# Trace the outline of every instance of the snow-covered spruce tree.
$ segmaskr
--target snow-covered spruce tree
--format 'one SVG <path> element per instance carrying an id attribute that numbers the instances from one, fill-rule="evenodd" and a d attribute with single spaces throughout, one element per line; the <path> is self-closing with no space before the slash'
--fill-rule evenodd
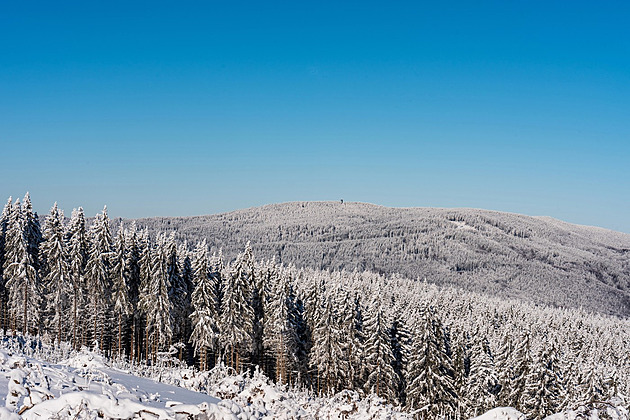
<path id="1" fill-rule="evenodd" d="M 506 376 L 507 381 L 503 383 L 506 391 L 501 394 L 505 395 L 503 402 L 505 406 L 515 407 L 523 413 L 525 409 L 526 389 L 527 381 L 533 362 L 531 352 L 530 334 L 526 332 L 521 337 L 512 358 L 511 365 L 511 371 L 510 375 Z"/>
<path id="2" fill-rule="evenodd" d="M 173 337 L 177 340 L 185 340 L 183 338 L 188 320 L 189 311 L 188 292 L 187 287 L 182 278 L 180 271 L 178 250 L 175 238 L 174 231 L 166 239 L 164 252 L 165 252 L 167 275 L 167 281 L 169 286 L 168 291 L 169 298 L 171 302 L 172 312 L 171 322 L 172 324 L 172 335 L 168 341 L 172 341 Z"/>
<path id="3" fill-rule="evenodd" d="M 260 357 L 259 363 L 264 373 L 270 378 L 276 380 L 275 376 L 276 372 L 276 364 L 274 347 L 276 335 L 275 327 L 276 323 L 272 313 L 275 307 L 278 303 L 275 290 L 278 286 L 279 278 L 279 268 L 275 263 L 275 258 L 260 264 L 258 268 L 259 286 L 261 292 L 254 306 L 259 305 L 258 309 L 254 308 L 255 320 L 254 335 L 258 334 L 262 348 L 262 353 Z M 256 312 L 259 312 L 257 320 L 256 318 Z"/>
<path id="4" fill-rule="evenodd" d="M 474 417 L 496 407 L 498 402 L 496 394 L 498 393 L 498 378 L 488 341 L 477 332 L 474 336 L 470 357 L 470 372 L 467 383 L 466 392 L 467 406 L 471 409 L 467 414 L 468 417 Z"/>
<path id="5" fill-rule="evenodd" d="M 290 382 L 292 369 L 297 360 L 298 342 L 297 327 L 294 323 L 295 319 L 294 298 L 288 276 L 280 272 L 273 261 L 268 263 L 266 270 L 267 284 L 271 284 L 271 289 L 266 307 L 264 346 L 268 359 L 275 361 L 275 370 L 271 376 L 280 382 Z"/>
<path id="6" fill-rule="evenodd" d="M 526 378 L 525 395 L 523 407 L 525 414 L 531 419 L 539 420 L 558 412 L 564 400 L 564 391 L 562 387 L 562 381 L 559 375 L 557 350 L 554 343 L 546 343 L 538 353 L 534 361 Z"/>
<path id="7" fill-rule="evenodd" d="M 302 290 L 298 292 L 300 294 L 303 305 L 304 327 L 304 333 L 303 342 L 304 350 L 307 355 L 307 364 L 308 370 L 307 375 L 309 378 L 308 382 L 312 386 L 319 385 L 319 379 L 317 372 L 316 365 L 312 363 L 312 349 L 314 342 L 314 337 L 317 321 L 320 315 L 320 297 L 324 292 L 324 283 L 320 276 L 305 276 L 302 270 L 295 275 L 295 283 L 303 285 Z M 320 388 L 317 387 L 318 393 Z"/>
<path id="8" fill-rule="evenodd" d="M 494 360 L 498 378 L 497 406 L 511 406 L 506 404 L 510 393 L 510 389 L 509 385 L 512 379 L 513 373 L 513 367 L 512 360 L 514 349 L 513 339 L 508 332 L 504 332 L 500 338 L 500 343 L 495 353 Z"/>
<path id="9" fill-rule="evenodd" d="M 390 324 L 382 308 L 382 305 L 377 294 L 366 312 L 365 325 L 365 345 L 364 349 L 365 357 L 364 362 L 368 373 L 366 382 L 364 386 L 366 392 L 371 392 L 393 403 L 398 403 L 396 387 L 397 387 L 397 376 L 393 369 L 394 357 L 391 347 Z"/>
<path id="10" fill-rule="evenodd" d="M 394 382 L 397 398 L 401 406 L 404 405 L 406 400 L 406 385 L 407 369 L 411 340 L 411 333 L 406 320 L 406 317 L 401 310 L 401 308 L 397 308 L 393 316 L 390 330 L 390 340 L 393 358 L 392 368 L 395 374 L 395 382 Z"/>
<path id="11" fill-rule="evenodd" d="M 349 389 L 361 389 L 366 381 L 362 374 L 362 368 L 364 365 L 364 330 L 363 313 L 364 313 L 359 294 L 353 291 L 346 291 L 341 292 L 342 300 L 340 304 L 341 310 L 341 332 L 340 337 L 342 341 L 344 369 L 346 373 L 346 380 L 344 386 Z"/>
<path id="12" fill-rule="evenodd" d="M 10 214 L 9 225 L 6 236 L 6 250 L 4 275 L 7 281 L 6 286 L 9 295 L 8 300 L 9 314 L 12 320 L 12 327 L 15 331 L 20 326 L 23 333 L 35 333 L 39 330 L 40 324 L 41 297 L 40 278 L 32 255 L 29 251 L 29 231 L 26 218 L 17 199 Z"/>
<path id="13" fill-rule="evenodd" d="M 6 237 L 10 219 L 11 212 L 13 208 L 12 197 L 9 198 L 0 216 L 0 328 L 6 329 L 8 325 L 7 320 L 7 303 L 6 280 L 4 274 L 4 270 L 6 258 Z"/>
<path id="14" fill-rule="evenodd" d="M 87 299 L 91 318 L 91 338 L 93 343 L 98 342 L 101 351 L 104 347 L 106 325 L 108 321 L 111 284 L 112 237 L 109 219 L 107 215 L 107 207 L 105 206 L 102 213 L 97 214 L 89 231 L 90 243 L 85 272 L 87 291 Z"/>
<path id="15" fill-rule="evenodd" d="M 132 307 L 130 301 L 129 286 L 131 274 L 127 254 L 126 246 L 127 242 L 123 225 L 120 225 L 114 244 L 112 263 L 113 268 L 112 273 L 112 305 L 117 327 L 117 354 L 120 358 L 123 348 L 123 328 L 125 319 L 131 312 Z"/>
<path id="16" fill-rule="evenodd" d="M 125 230 L 125 264 L 128 275 L 128 286 L 129 294 L 128 299 L 130 307 L 130 314 L 128 323 L 129 327 L 128 335 L 129 347 L 129 357 L 133 362 L 137 357 L 138 338 L 140 312 L 138 306 L 141 279 L 140 272 L 141 247 L 140 238 L 135 222 L 132 222 L 131 227 Z"/>
<path id="17" fill-rule="evenodd" d="M 150 344 L 149 335 L 150 329 L 148 317 L 148 311 L 154 298 L 151 289 L 153 274 L 153 256 L 154 250 L 147 230 L 146 228 L 140 232 L 138 244 L 140 258 L 139 262 L 140 281 L 138 301 L 139 323 L 143 325 L 143 329 L 139 324 L 138 331 L 137 349 L 136 353 L 139 361 L 144 350 L 145 361 L 148 361 L 150 356 Z"/>
<path id="18" fill-rule="evenodd" d="M 341 346 L 339 323 L 339 317 L 337 313 L 333 297 L 324 293 L 319 294 L 320 304 L 320 311 L 316 316 L 312 338 L 313 342 L 310 350 L 309 361 L 310 368 L 316 373 L 317 388 L 318 392 L 328 395 L 342 388 L 345 381 L 345 372 L 343 370 L 343 350 Z"/>
<path id="19" fill-rule="evenodd" d="M 213 253 L 210 259 L 209 265 L 210 269 L 209 275 L 214 286 L 215 304 L 215 308 L 213 312 L 214 316 L 214 322 L 220 334 L 220 327 L 222 323 L 222 306 L 225 284 L 225 280 L 227 273 L 222 252 L 220 249 L 218 253 Z M 225 356 L 226 345 L 220 341 L 218 341 L 213 361 L 216 365 L 219 361 L 221 356 Z"/>
<path id="20" fill-rule="evenodd" d="M 451 334 L 452 360 L 454 374 L 453 383 L 455 392 L 458 396 L 456 412 L 456 417 L 461 418 L 469 411 L 467 395 L 467 390 L 470 372 L 470 363 L 471 351 L 470 336 L 468 332 L 459 327 L 453 330 Z"/>
<path id="21" fill-rule="evenodd" d="M 238 255 L 235 261 L 229 267 L 224 285 L 220 327 L 221 340 L 227 348 L 226 354 L 230 366 L 238 370 L 242 368 L 242 359 L 251 349 L 252 342 L 253 312 L 251 305 L 251 289 L 255 280 L 254 262 L 250 245 L 248 243 L 244 252 Z"/>
<path id="22" fill-rule="evenodd" d="M 68 291 L 71 305 L 72 343 L 74 348 L 77 349 L 83 344 L 85 344 L 85 333 L 88 328 L 87 322 L 86 299 L 87 289 L 84 276 L 89 246 L 83 209 L 80 206 L 79 209 L 73 211 L 66 233 L 67 250 L 69 265 L 70 287 Z"/>
<path id="23" fill-rule="evenodd" d="M 269 297 L 269 289 L 274 281 L 274 270 L 269 267 L 276 264 L 274 261 L 254 263 L 255 268 L 254 279 L 251 289 L 251 304 L 253 317 L 252 320 L 252 334 L 251 357 L 250 362 L 254 365 L 264 367 L 264 362 L 265 356 L 264 345 L 265 319 L 267 315 L 265 311 L 266 302 Z"/>
<path id="24" fill-rule="evenodd" d="M 25 234 L 28 247 L 28 252 L 31 256 L 34 266 L 38 270 L 40 270 L 40 262 L 39 247 L 42 240 L 42 235 L 41 228 L 38 216 L 33 210 L 29 193 L 27 192 L 23 200 L 22 207 L 22 217 L 24 221 L 24 234 Z"/>
<path id="25" fill-rule="evenodd" d="M 179 359 L 184 361 L 184 349 L 186 349 L 186 359 L 189 363 L 193 363 L 194 350 L 190 345 L 190 336 L 192 332 L 192 325 L 190 315 L 193 311 L 191 303 L 192 295 L 194 289 L 192 259 L 192 252 L 188 247 L 188 243 L 185 241 L 178 245 L 178 252 L 177 250 L 179 265 L 180 279 L 182 287 L 185 292 L 184 299 L 183 311 L 180 316 L 184 317 L 181 321 L 181 335 L 175 339 L 178 341 L 179 353 Z"/>
<path id="26" fill-rule="evenodd" d="M 160 234 L 157 239 L 156 247 L 153 253 L 151 262 L 152 268 L 151 275 L 147 290 L 143 297 L 142 304 L 143 311 L 146 315 L 146 325 L 148 333 L 148 338 L 152 348 L 151 352 L 154 361 L 156 360 L 157 352 L 164 348 L 170 344 L 173 332 L 173 306 L 169 294 L 170 287 L 169 258 L 169 252 L 168 237 L 164 234 Z"/>
<path id="27" fill-rule="evenodd" d="M 206 240 L 196 245 L 193 255 L 193 263 L 192 261 L 194 289 L 192 294 L 191 301 L 193 311 L 190 316 L 193 328 L 190 340 L 193 344 L 195 351 L 195 355 L 199 356 L 199 364 L 200 370 L 205 370 L 209 367 L 207 363 L 208 357 L 208 349 L 213 355 L 217 349 L 218 330 L 216 308 L 216 298 L 214 280 L 211 276 L 211 269 L 208 254 L 208 249 Z"/>
<path id="28" fill-rule="evenodd" d="M 457 404 L 457 396 L 454 390 L 452 367 L 452 361 L 445 348 L 443 327 L 431 308 L 427 308 L 418 320 L 419 326 L 414 332 L 412 348 L 408 370 L 407 389 L 407 403 L 409 408 L 415 412 L 419 418 L 453 418 Z"/>
<path id="29" fill-rule="evenodd" d="M 67 315 L 69 307 L 68 303 L 68 292 L 72 286 L 71 281 L 71 273 L 66 243 L 63 212 L 59 210 L 56 202 L 51 209 L 45 223 L 44 234 L 44 240 L 41 245 L 42 259 L 46 265 L 46 275 L 43 281 L 46 292 L 45 307 L 45 313 L 48 318 L 45 323 L 47 330 L 55 336 L 58 343 L 67 338 L 64 332 L 68 323 Z"/>

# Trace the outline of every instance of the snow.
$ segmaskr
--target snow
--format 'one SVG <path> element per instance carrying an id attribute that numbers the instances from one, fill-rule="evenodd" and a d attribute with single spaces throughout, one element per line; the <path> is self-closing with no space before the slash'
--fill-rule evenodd
<path id="1" fill-rule="evenodd" d="M 526 420 L 526 415 L 513 408 L 509 407 L 499 407 L 491 410 L 481 415 L 476 417 L 471 420 Z"/>
<path id="2" fill-rule="evenodd" d="M 66 348 L 55 348 L 16 337 L 5 337 L 0 340 L 0 419 L 87 419 L 106 418 L 125 419 L 129 418 L 158 419 L 290 419 L 299 418 L 362 419 L 366 418 L 393 419 L 411 418 L 408 414 L 402 413 L 375 396 L 361 397 L 355 391 L 343 391 L 329 398 L 317 397 L 306 391 L 273 384 L 259 371 L 250 374 L 237 374 L 222 366 L 203 373 L 191 368 L 179 366 L 173 361 L 171 366 L 131 366 L 123 362 L 111 361 L 98 353 L 83 348 L 80 352 L 73 352 Z"/>
<path id="3" fill-rule="evenodd" d="M 623 402 L 614 398 L 609 402 L 597 402 L 586 405 L 574 410 L 568 410 L 548 416 L 543 420 L 578 420 L 582 419 L 597 420 L 601 419 L 610 420 L 628 420 L 630 417 L 627 409 L 623 407 Z M 526 415 L 511 407 L 498 407 L 470 420 L 526 420 Z"/>

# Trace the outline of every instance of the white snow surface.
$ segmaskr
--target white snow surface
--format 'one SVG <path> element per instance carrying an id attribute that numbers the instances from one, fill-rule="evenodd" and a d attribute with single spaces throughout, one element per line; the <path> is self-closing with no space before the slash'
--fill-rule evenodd
<path id="1" fill-rule="evenodd" d="M 623 405 L 623 401 L 615 398 L 608 402 L 594 402 L 574 410 L 568 410 L 548 416 L 543 420 L 627 420 L 630 418 L 628 410 Z M 483 414 L 470 420 L 527 420 L 526 415 L 515 409 L 510 407 L 501 407 L 490 410 Z"/>
<path id="2" fill-rule="evenodd" d="M 476 417 L 471 420 L 526 420 L 526 415 L 513 408 L 509 407 L 499 407 L 491 410 L 481 415 Z"/>
<path id="3" fill-rule="evenodd" d="M 122 362 L 109 361 L 98 353 L 84 349 L 80 352 L 72 352 L 69 348 L 45 346 L 34 340 L 25 340 L 20 337 L 0 337 L 0 419 L 95 419 L 100 418 L 123 419 L 139 418 L 144 419 L 314 419 L 318 418 L 341 419 L 408 419 L 410 415 L 399 411 L 376 396 L 361 397 L 354 391 L 343 391 L 329 398 L 315 397 L 310 393 L 272 384 L 263 374 L 256 372 L 251 375 L 237 374 L 224 367 L 205 372 L 178 365 L 176 360 L 169 361 L 170 366 L 138 367 Z"/>

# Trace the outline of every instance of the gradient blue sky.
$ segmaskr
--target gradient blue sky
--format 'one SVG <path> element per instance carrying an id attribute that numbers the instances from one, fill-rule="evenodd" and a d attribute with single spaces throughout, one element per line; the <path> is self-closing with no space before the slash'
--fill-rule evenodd
<path id="1" fill-rule="evenodd" d="M 476 207 L 552 217 L 630 232 L 630 7 L 627 2 L 506 1 L 486 2 L 243 2 L 15 1 L 0 4 L 0 196 L 22 196 L 30 190 L 36 209 L 46 213 L 55 200 L 67 212 L 81 204 L 91 216 L 107 204 L 112 216 L 128 217 L 206 214 L 276 202 L 300 200 L 331 200 L 364 201 L 390 206 Z"/>

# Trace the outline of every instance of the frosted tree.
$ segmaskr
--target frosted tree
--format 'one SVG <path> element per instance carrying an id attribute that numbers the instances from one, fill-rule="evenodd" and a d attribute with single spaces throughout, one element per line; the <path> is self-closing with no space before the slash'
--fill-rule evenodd
<path id="1" fill-rule="evenodd" d="M 153 275 L 153 255 L 154 253 L 152 245 L 147 229 L 145 229 L 140 232 L 138 244 L 139 244 L 139 263 L 140 285 L 138 291 L 138 310 L 142 315 L 144 323 L 144 339 L 140 336 L 138 340 L 138 357 L 140 359 L 142 340 L 144 344 L 144 352 L 147 362 L 150 356 L 150 342 L 149 337 L 150 329 L 148 316 L 148 312 L 152 304 L 154 297 L 151 290 Z"/>
<path id="2" fill-rule="evenodd" d="M 152 268 L 150 281 L 148 285 L 148 289 L 142 304 L 143 309 L 146 316 L 147 328 L 149 332 L 148 337 L 153 343 L 153 360 L 160 348 L 164 348 L 171 340 L 173 332 L 173 306 L 168 293 L 171 288 L 170 282 L 169 261 L 169 253 L 168 238 L 163 233 L 157 237 L 157 245 L 152 260 Z"/>
<path id="3" fill-rule="evenodd" d="M 119 357 L 122 353 L 123 331 L 123 323 L 125 319 L 131 312 L 132 308 L 130 300 L 129 287 L 130 279 L 131 275 L 128 256 L 127 256 L 125 232 L 122 223 L 118 230 L 114 246 L 112 261 L 113 265 L 112 276 L 112 302 L 114 314 L 117 322 L 117 353 Z"/>
<path id="4" fill-rule="evenodd" d="M 138 336 L 140 312 L 138 309 L 138 304 L 140 289 L 141 278 L 140 271 L 140 262 L 142 251 L 142 246 L 140 238 L 135 222 L 132 222 L 130 228 L 125 230 L 124 236 L 125 238 L 125 265 L 127 274 L 128 295 L 130 314 L 131 319 L 129 323 L 131 324 L 129 335 L 130 335 L 130 359 L 133 360 L 137 357 Z"/>
<path id="5" fill-rule="evenodd" d="M 504 332 L 500 338 L 501 340 L 500 344 L 495 354 L 494 360 L 498 379 L 498 383 L 497 404 L 500 406 L 512 406 L 508 404 L 508 398 L 511 390 L 510 389 L 513 371 L 513 365 L 512 361 L 514 350 L 513 339 L 510 335 L 510 332 Z"/>
<path id="6" fill-rule="evenodd" d="M 10 196 L 0 216 L 0 328 L 7 328 L 7 304 L 6 279 L 4 275 L 4 271 L 6 258 L 6 237 L 11 217 L 11 212 L 13 208 L 12 198 Z"/>
<path id="7" fill-rule="evenodd" d="M 205 370 L 208 368 L 207 363 L 207 353 L 209 349 L 213 354 L 217 349 L 217 341 L 219 332 L 217 322 L 215 285 L 211 273 L 211 268 L 209 262 L 207 244 L 205 240 L 196 246 L 193 255 L 193 277 L 194 289 L 191 298 L 191 302 L 193 310 L 190 316 L 193 328 L 190 340 L 193 344 L 195 350 L 195 354 L 199 356 L 200 369 Z"/>
<path id="8" fill-rule="evenodd" d="M 394 318 L 391 324 L 390 333 L 390 343 L 393 358 L 392 367 L 395 374 L 394 383 L 397 398 L 401 405 L 404 405 L 406 400 L 406 384 L 407 368 L 410 350 L 411 333 L 406 320 L 406 315 L 399 310 L 394 314 Z"/>
<path id="9" fill-rule="evenodd" d="M 263 367 L 265 358 L 264 343 L 265 327 L 267 314 L 265 308 L 267 302 L 269 298 L 270 288 L 274 282 L 277 275 L 275 268 L 275 260 L 269 261 L 262 263 L 254 263 L 254 277 L 251 286 L 251 296 L 250 300 L 253 314 L 252 323 L 251 363 Z"/>
<path id="10" fill-rule="evenodd" d="M 238 255 L 234 263 L 230 266 L 227 278 L 225 279 L 221 312 L 221 321 L 220 325 L 221 339 L 229 350 L 229 365 L 239 370 L 242 362 L 241 357 L 251 350 L 252 341 L 253 313 L 251 305 L 251 289 L 254 282 L 255 270 L 251 247 L 247 244 L 245 251 Z"/>
<path id="11" fill-rule="evenodd" d="M 17 329 L 18 325 L 22 328 L 23 333 L 29 332 L 34 333 L 39 329 L 41 302 L 40 278 L 32 255 L 29 251 L 29 231 L 26 218 L 18 201 L 16 199 L 9 221 L 9 228 L 6 235 L 6 242 L 5 269 L 4 274 L 9 295 L 8 303 L 10 316 L 13 320 L 13 329 Z"/>
<path id="12" fill-rule="evenodd" d="M 547 343 L 538 354 L 534 361 L 526 378 L 525 395 L 523 408 L 528 417 L 537 420 L 542 419 L 557 412 L 563 402 L 563 396 L 562 381 L 559 375 L 558 357 L 555 344 L 551 343 Z"/>
<path id="13" fill-rule="evenodd" d="M 297 327 L 295 323 L 295 302 L 288 276 L 282 274 L 271 260 L 266 268 L 267 285 L 271 288 L 265 310 L 264 344 L 265 352 L 269 358 L 275 361 L 275 368 L 274 375 L 277 381 L 284 382 L 289 382 L 291 378 L 290 374 L 292 370 L 291 366 L 296 364 L 299 338 L 297 334 Z"/>
<path id="14" fill-rule="evenodd" d="M 58 343 L 65 339 L 63 332 L 67 320 L 66 316 L 68 308 L 68 292 L 71 287 L 71 272 L 65 238 L 64 217 L 55 202 L 46 221 L 44 231 L 44 240 L 41 245 L 42 255 L 47 267 L 46 276 L 43 280 L 44 286 L 47 292 L 46 307 L 46 312 L 49 316 L 48 323 L 52 329 L 56 329 L 56 338 Z"/>
<path id="15" fill-rule="evenodd" d="M 83 209 L 80 206 L 78 210 L 73 210 L 71 218 L 67 228 L 66 237 L 69 266 L 69 274 L 71 287 L 69 289 L 69 299 L 71 300 L 72 336 L 73 348 L 78 349 L 83 340 L 79 337 L 79 333 L 83 336 L 87 327 L 84 323 L 86 316 L 86 296 L 85 269 L 89 246 Z"/>
<path id="16" fill-rule="evenodd" d="M 350 389 L 361 388 L 365 382 L 362 373 L 362 369 L 364 365 L 364 330 L 363 309 L 360 299 L 360 295 L 349 291 L 345 291 L 341 293 L 342 302 L 340 303 L 341 311 L 340 337 L 344 355 L 342 359 L 344 363 L 344 368 L 346 379 L 344 386 Z"/>
<path id="17" fill-rule="evenodd" d="M 179 358 L 183 361 L 183 351 L 185 344 L 189 342 L 189 339 L 192 332 L 192 327 L 190 315 L 193 311 L 191 301 L 194 288 L 192 260 L 192 251 L 188 249 L 188 243 L 184 242 L 178 245 L 178 256 L 181 288 L 183 291 L 183 302 L 182 311 L 180 315 L 182 318 L 180 328 L 180 336 L 176 338 L 180 343 L 180 349 Z"/>
<path id="18" fill-rule="evenodd" d="M 187 287 L 182 278 L 180 271 L 178 251 L 175 240 L 174 231 L 167 237 L 165 237 L 164 250 L 163 250 L 166 263 L 168 290 L 169 298 L 171 302 L 172 312 L 172 338 L 181 339 L 185 333 L 189 312 L 189 303 L 187 299 L 188 292 Z M 182 260 L 187 256 L 182 255 Z"/>
<path id="19" fill-rule="evenodd" d="M 88 259 L 86 264 L 85 275 L 87 286 L 87 297 L 92 319 L 92 340 L 98 341 L 100 349 L 102 350 L 108 311 L 108 306 L 110 302 L 111 278 L 112 238 L 109 219 L 107 215 L 107 208 L 105 207 L 102 213 L 96 215 L 94 222 L 90 229 L 90 246 L 88 252 Z"/>
<path id="20" fill-rule="evenodd" d="M 37 213 L 33 212 L 32 204 L 31 202 L 29 193 L 27 192 L 23 200 L 21 208 L 22 217 L 24 222 L 23 230 L 28 245 L 27 250 L 31 257 L 35 268 L 39 271 L 40 265 L 39 246 L 42 240 L 42 234 L 39 219 Z"/>
<path id="21" fill-rule="evenodd" d="M 393 369 L 394 357 L 391 346 L 389 322 L 384 313 L 379 299 L 376 296 L 366 314 L 365 325 L 365 340 L 364 355 L 365 367 L 368 373 L 366 383 L 364 387 L 367 392 L 372 392 L 381 397 L 393 402 L 397 401 L 397 394 L 396 390 L 397 382 L 397 376 Z"/>
<path id="22" fill-rule="evenodd" d="M 506 396 L 503 401 L 505 405 L 514 407 L 522 411 L 525 404 L 527 379 L 533 363 L 531 356 L 531 350 L 530 337 L 529 333 L 525 333 L 516 347 L 516 350 L 511 363 L 511 370 L 510 374 L 506 376 L 506 380 L 503 384 L 506 390 L 501 394 Z"/>
<path id="23" fill-rule="evenodd" d="M 430 309 L 427 309 L 421 317 L 421 326 L 414 334 L 411 355 L 408 369 L 407 392 L 407 401 L 410 408 L 418 411 L 423 416 L 452 418 L 457 404 L 457 396 L 454 390 L 452 374 L 452 363 L 444 344 L 444 332 L 441 324 Z"/>
<path id="24" fill-rule="evenodd" d="M 467 381 L 466 394 L 467 404 L 472 410 L 467 414 L 471 417 L 475 417 L 497 406 L 498 378 L 488 341 L 476 332 L 471 351 L 470 360 L 470 373 Z"/>
<path id="25" fill-rule="evenodd" d="M 325 294 L 320 294 L 320 310 L 314 322 L 314 328 L 312 334 L 312 346 L 310 350 L 309 365 L 316 372 L 317 384 L 317 390 L 326 394 L 333 393 L 344 381 L 345 372 L 343 370 L 343 350 L 340 337 L 341 332 L 339 328 L 339 319 L 333 299 Z"/>
<path id="26" fill-rule="evenodd" d="M 209 274 L 214 288 L 215 304 L 215 308 L 213 312 L 215 318 L 214 323 L 220 328 L 222 321 L 222 306 L 224 291 L 224 286 L 226 274 L 226 269 L 222 252 L 220 249 L 217 255 L 214 252 L 210 258 L 209 267 Z M 218 343 L 217 346 L 217 352 L 225 351 L 225 344 Z"/>

